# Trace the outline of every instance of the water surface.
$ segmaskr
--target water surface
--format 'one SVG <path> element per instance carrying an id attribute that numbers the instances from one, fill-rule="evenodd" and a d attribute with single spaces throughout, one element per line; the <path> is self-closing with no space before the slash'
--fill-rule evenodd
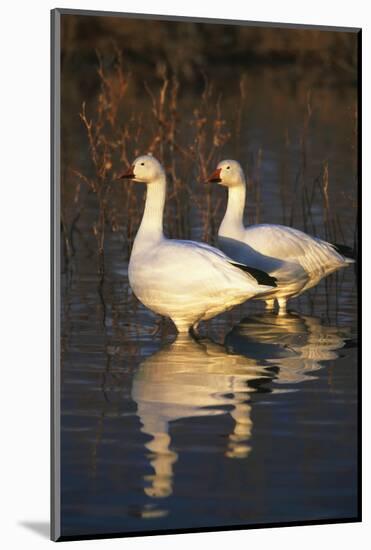
<path id="1" fill-rule="evenodd" d="M 62 534 L 69 535 L 215 526 L 354 517 L 357 513 L 357 361 L 355 310 L 355 278 L 351 268 L 338 275 L 332 286 L 321 284 L 309 299 L 300 298 L 300 310 L 282 317 L 263 311 L 261 304 L 251 303 L 219 317 L 204 327 L 200 341 L 176 337 L 170 322 L 159 324 L 157 335 L 154 316 L 138 304 L 127 287 L 120 269 L 106 289 L 111 304 L 103 308 L 96 281 L 89 274 L 65 277 L 62 389 Z"/>

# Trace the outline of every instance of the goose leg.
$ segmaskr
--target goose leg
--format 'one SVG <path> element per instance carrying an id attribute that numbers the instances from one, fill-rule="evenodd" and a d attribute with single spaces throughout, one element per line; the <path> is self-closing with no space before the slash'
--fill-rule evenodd
<path id="1" fill-rule="evenodd" d="M 274 308 L 274 299 L 267 299 L 266 301 L 265 299 L 266 309 L 268 311 L 272 311 Z"/>
<path id="2" fill-rule="evenodd" d="M 199 324 L 199 320 L 198 322 L 194 323 L 192 327 L 190 329 L 190 334 L 193 338 L 198 339 L 200 335 L 199 334 L 198 328 Z"/>
<path id="3" fill-rule="evenodd" d="M 188 335 L 189 333 L 190 327 L 191 329 L 189 322 L 187 322 L 183 320 L 176 319 L 172 319 L 174 323 L 175 324 L 179 334 Z"/>
<path id="4" fill-rule="evenodd" d="M 278 298 L 277 300 L 279 308 L 278 314 L 281 315 L 285 315 L 287 312 L 286 305 L 287 307 L 287 299 L 285 298 Z"/>
<path id="5" fill-rule="evenodd" d="M 199 325 L 199 320 L 198 322 L 194 323 L 191 329 L 193 332 L 193 333 L 197 335 L 199 333 L 198 329 Z"/>

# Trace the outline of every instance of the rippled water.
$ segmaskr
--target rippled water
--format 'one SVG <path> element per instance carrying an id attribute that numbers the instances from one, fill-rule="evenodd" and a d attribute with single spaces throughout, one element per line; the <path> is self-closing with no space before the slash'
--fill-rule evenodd
<path id="1" fill-rule="evenodd" d="M 333 275 L 289 305 L 289 315 L 281 317 L 263 311 L 263 303 L 249 302 L 201 326 L 201 340 L 177 339 L 172 323 L 159 319 L 140 304 L 132 294 L 127 281 L 127 244 L 124 231 L 107 232 L 105 243 L 105 276 L 101 283 L 97 273 L 96 243 L 91 231 L 96 214 L 96 203 L 92 199 L 81 214 L 74 237 L 75 257 L 63 262 L 62 285 L 62 536 L 111 533 L 348 518 L 357 516 L 357 312 L 356 275 L 353 266 Z M 286 224 L 292 212 L 294 226 L 304 229 L 299 195 L 296 203 L 292 195 L 301 160 L 300 139 L 302 112 L 290 96 L 255 95 L 246 125 L 245 147 L 238 158 L 249 160 L 261 148 L 259 221 Z M 325 236 L 322 194 L 312 185 L 326 159 L 329 163 L 331 216 L 338 240 L 353 245 L 355 218 L 355 151 L 352 145 L 353 94 L 344 97 L 322 90 L 317 97 L 317 114 L 309 135 L 306 180 L 313 192 L 308 232 Z M 191 229 L 192 238 L 202 238 L 199 218 Z M 248 205 L 247 214 L 257 217 L 256 205 Z M 217 189 L 222 209 L 226 202 L 222 189 Z M 284 127 L 290 142 L 285 153 Z M 274 105 L 274 97 L 281 97 L 282 104 Z M 225 156 L 237 154 L 226 147 Z M 82 141 L 74 150 L 83 151 Z M 72 131 L 70 142 L 77 138 Z"/>
<path id="2" fill-rule="evenodd" d="M 283 317 L 263 312 L 261 304 L 251 302 L 204 325 L 201 340 L 176 339 L 171 323 L 164 322 L 152 336 L 156 318 L 137 302 L 127 287 L 124 262 L 120 262 L 120 244 L 117 238 L 117 254 L 112 253 L 111 278 L 105 282 L 106 303 L 102 303 L 96 279 L 89 271 L 89 262 L 82 263 L 78 272 L 67 271 L 63 278 L 62 459 L 62 534 L 69 535 L 215 526 L 354 517 L 357 512 L 356 466 L 357 366 L 355 303 L 355 275 L 351 267 L 292 304 L 293 312 Z"/>

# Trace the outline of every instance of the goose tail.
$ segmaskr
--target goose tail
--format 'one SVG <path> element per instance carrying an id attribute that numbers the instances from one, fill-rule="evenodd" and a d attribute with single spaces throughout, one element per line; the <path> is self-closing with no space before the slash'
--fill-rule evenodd
<path id="1" fill-rule="evenodd" d="M 267 289 L 261 292 L 265 292 L 271 289 L 277 287 L 277 279 L 264 271 L 236 262 L 231 262 L 234 266 L 248 273 L 256 280 L 260 287 Z"/>
<path id="2" fill-rule="evenodd" d="M 354 264 L 356 261 L 356 253 L 354 249 L 353 249 L 349 246 L 341 244 L 333 243 L 332 246 L 339 254 L 343 256 L 345 263 L 350 264 Z"/>

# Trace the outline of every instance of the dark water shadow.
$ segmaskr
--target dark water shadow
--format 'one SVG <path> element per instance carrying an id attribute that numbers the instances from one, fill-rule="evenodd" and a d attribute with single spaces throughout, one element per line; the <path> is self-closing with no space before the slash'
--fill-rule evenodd
<path id="1" fill-rule="evenodd" d="M 39 535 L 43 538 L 45 538 L 49 539 L 50 537 L 50 524 L 49 522 L 27 521 L 22 521 L 18 524 L 34 532 Z"/>

